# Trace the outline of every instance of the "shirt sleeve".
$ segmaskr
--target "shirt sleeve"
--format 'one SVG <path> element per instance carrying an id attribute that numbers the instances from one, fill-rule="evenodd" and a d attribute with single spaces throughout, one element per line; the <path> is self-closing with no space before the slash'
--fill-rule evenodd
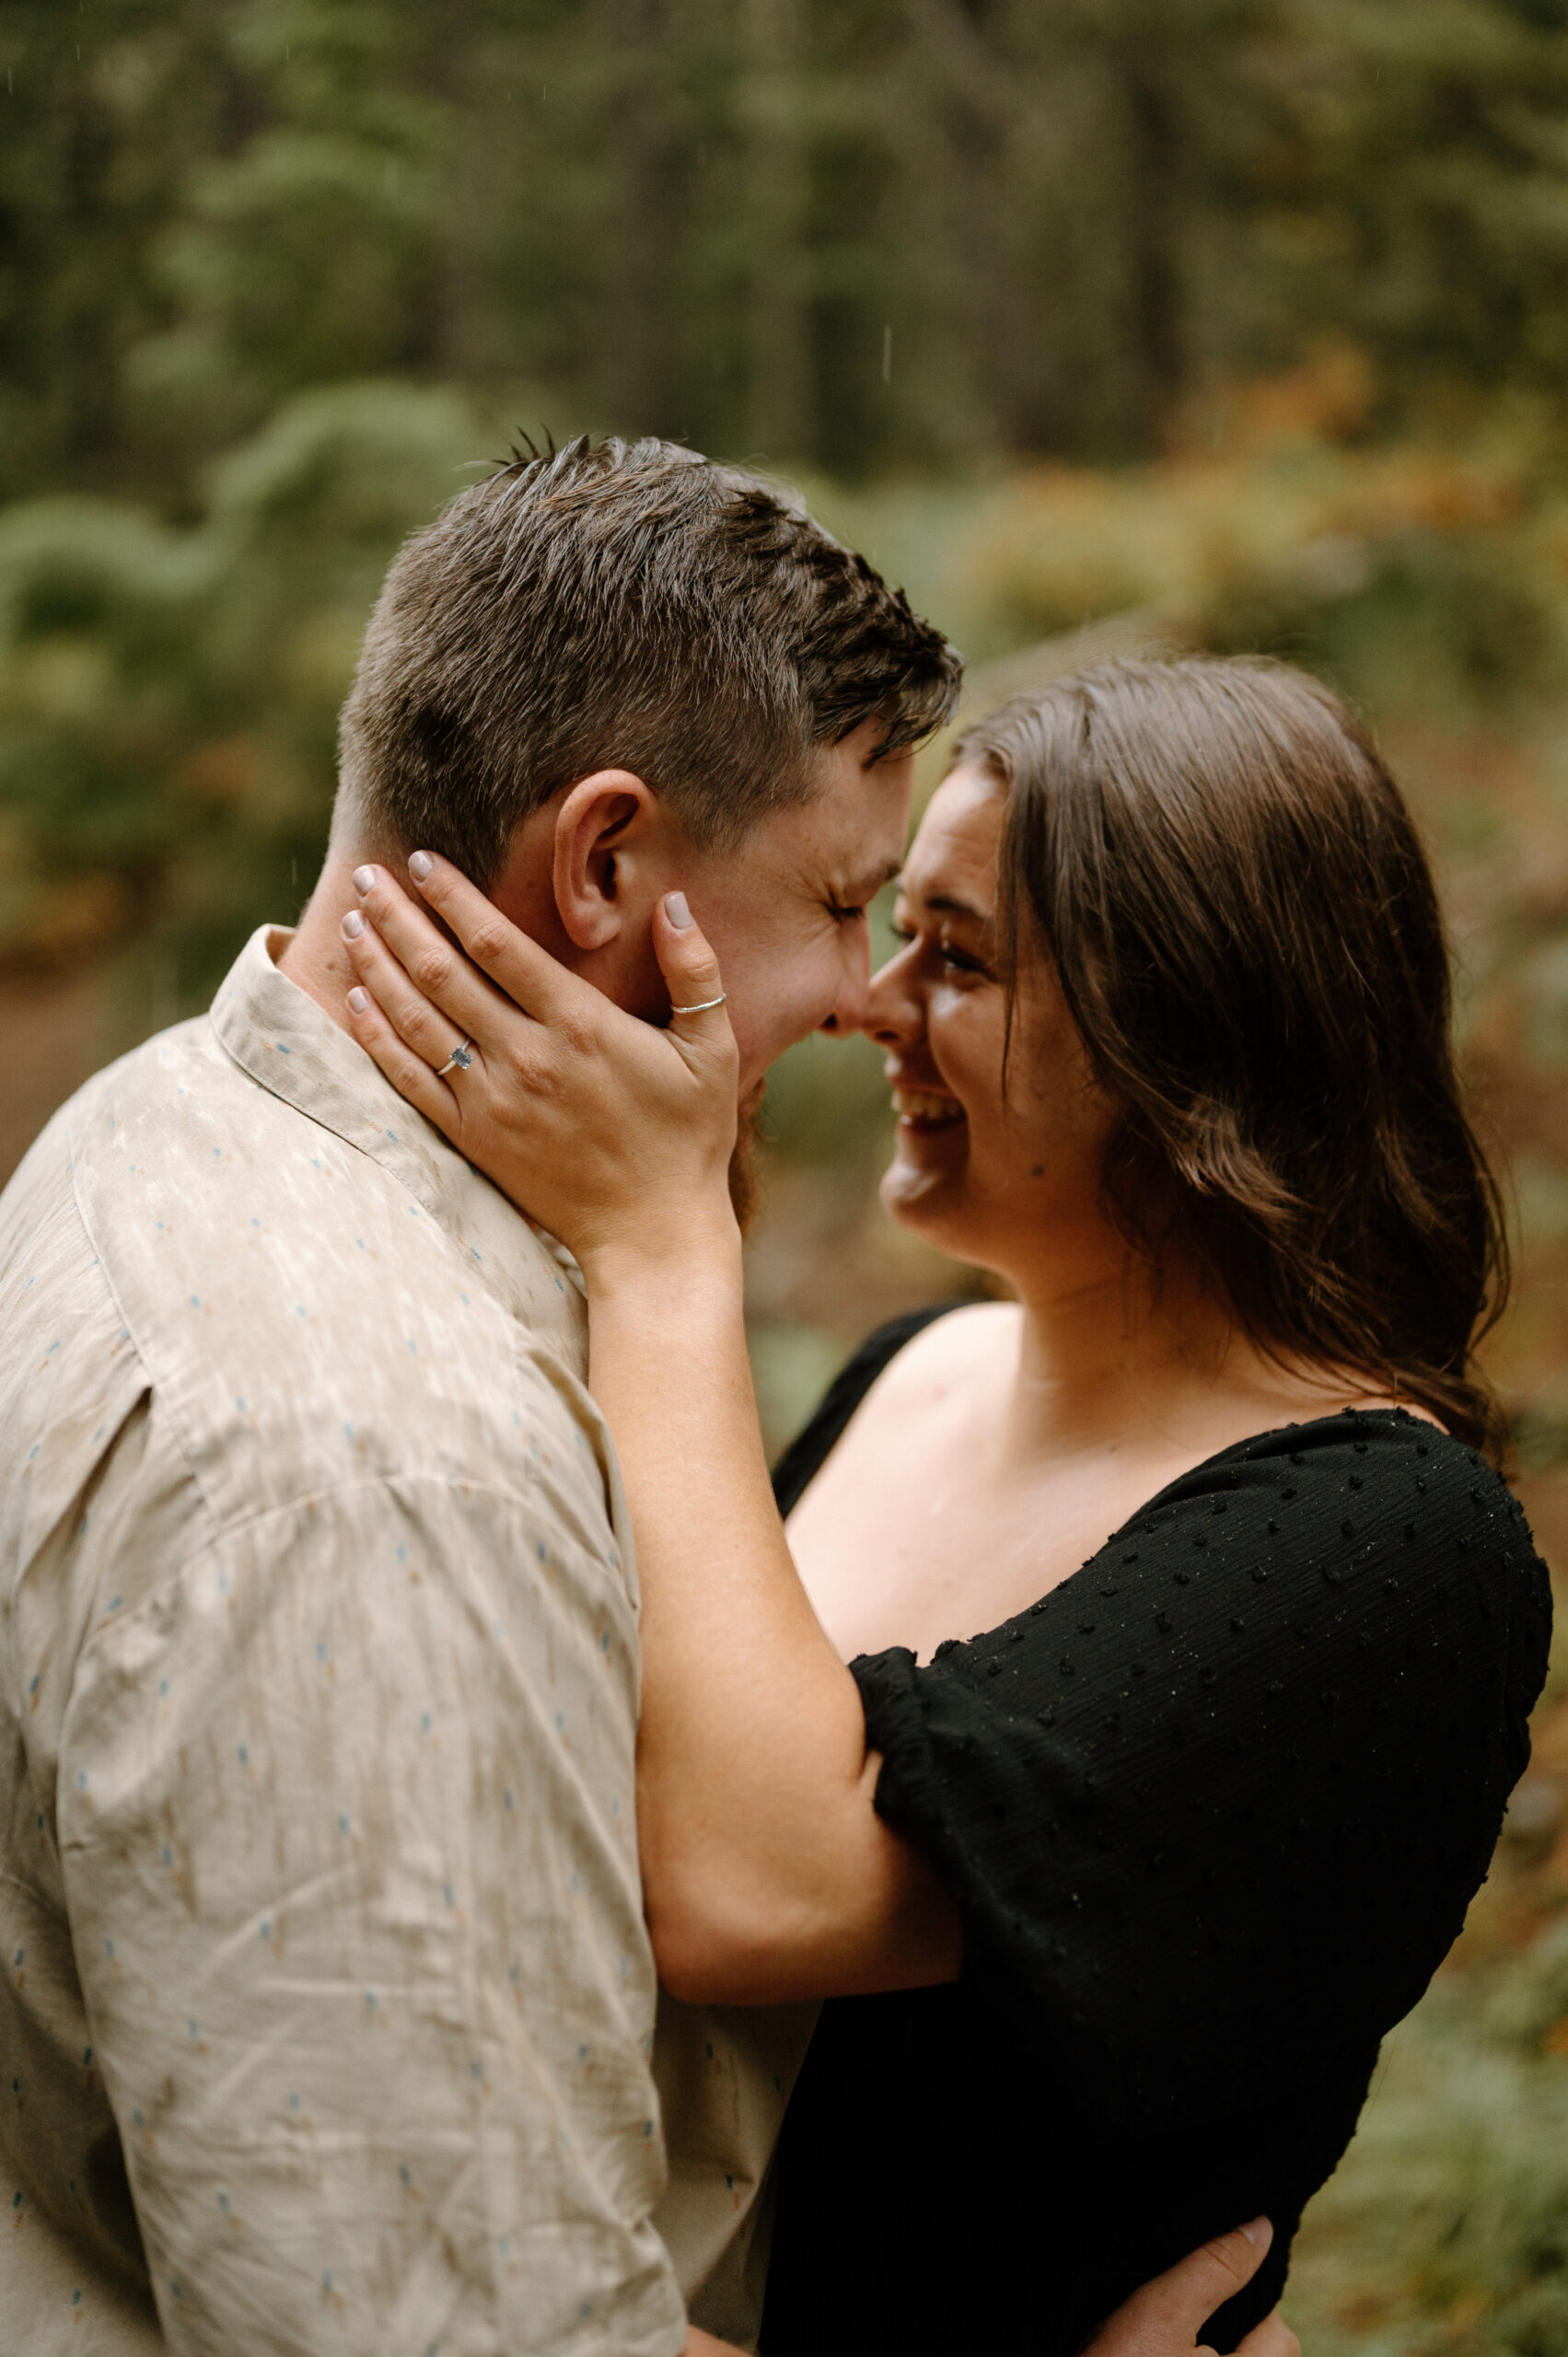
<path id="1" fill-rule="evenodd" d="M 664 2177 L 648 2058 L 656 1991 L 640 1909 L 633 1818 L 634 1631 L 625 1579 L 588 1540 L 569 1500 L 426 1476 L 365 1480 L 255 1517 L 210 1545 L 130 1615 L 102 1622 L 84 1651 L 64 1730 L 59 1811 L 63 1868 L 98 2071 L 115 2111 L 162 2326 L 175 2357 L 502 2350 L 510 2357 L 672 2357 L 684 2342 L 683 2306 L 650 2216 Z"/>
<path id="2" fill-rule="evenodd" d="M 1475 1454 L 1406 1417 L 1347 1417 L 1289 1429 L 1230 1451 L 1166 1490 L 1086 1566 L 1014 1621 L 919 1666 L 900 1648 L 855 1663 L 872 1746 L 883 1753 L 877 1806 L 925 1848 L 965 1918 L 970 1975 L 1016 2035 L 1042 2044 L 1107 2125 L 1170 2126 L 1190 2105 L 1205 2112 L 1267 2102 L 1337 2060 L 1367 2053 L 1419 1997 L 1485 1874 L 1507 1795 L 1528 1758 L 1527 1714 L 1544 1678 L 1551 1616 L 1547 1577 L 1512 1495 Z"/>

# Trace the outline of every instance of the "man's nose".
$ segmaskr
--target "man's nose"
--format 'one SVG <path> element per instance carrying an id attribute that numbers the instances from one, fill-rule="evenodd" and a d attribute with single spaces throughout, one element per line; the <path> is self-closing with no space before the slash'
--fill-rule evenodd
<path id="1" fill-rule="evenodd" d="M 855 928 L 859 939 L 845 945 L 845 954 L 840 971 L 839 991 L 831 1011 L 818 1028 L 833 1037 L 846 1037 L 866 1028 L 871 988 L 869 940 L 864 923 Z"/>

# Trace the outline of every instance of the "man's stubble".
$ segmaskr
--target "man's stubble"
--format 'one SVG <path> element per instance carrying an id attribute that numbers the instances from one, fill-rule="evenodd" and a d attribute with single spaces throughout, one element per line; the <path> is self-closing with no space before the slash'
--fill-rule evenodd
<path id="1" fill-rule="evenodd" d="M 728 1167 L 728 1187 L 733 1211 L 743 1237 L 749 1233 L 759 1206 L 761 1190 L 757 1162 L 766 1090 L 766 1078 L 759 1082 L 739 1107 L 737 1139 Z"/>

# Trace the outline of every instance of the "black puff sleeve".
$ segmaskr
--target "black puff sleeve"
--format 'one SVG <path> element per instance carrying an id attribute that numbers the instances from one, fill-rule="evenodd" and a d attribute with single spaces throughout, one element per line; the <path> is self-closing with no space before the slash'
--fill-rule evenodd
<path id="1" fill-rule="evenodd" d="M 1044 2044 L 1105 2125 L 1173 2126 L 1186 2108 L 1249 2110 L 1342 2059 L 1365 2055 L 1421 1995 L 1485 1875 L 1507 1796 L 1528 1759 L 1527 1715 L 1546 1672 L 1550 1585 L 1516 1501 L 1477 1454 L 1401 1411 L 1329 1417 L 1242 1443 L 1171 1484 L 1077 1573 L 1017 1619 L 921 1666 L 904 1648 L 855 1662 L 872 1745 L 884 1755 L 877 1806 L 925 1848 L 966 1920 L 967 1977 L 1019 2036 Z"/>

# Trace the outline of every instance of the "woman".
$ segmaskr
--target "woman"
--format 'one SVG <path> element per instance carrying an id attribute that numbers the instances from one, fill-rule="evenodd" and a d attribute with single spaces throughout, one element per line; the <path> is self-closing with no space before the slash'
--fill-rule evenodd
<path id="1" fill-rule="evenodd" d="M 1470 1357 L 1504 1283 L 1495 1190 L 1456 1092 L 1443 932 L 1425 860 L 1399 794 L 1365 734 L 1325 688 L 1280 666 L 1196 661 L 1114 667 L 1015 702 L 964 738 L 912 848 L 898 907 L 903 946 L 872 986 L 867 1030 L 886 1050 L 900 1119 L 887 1207 L 941 1248 L 1005 1279 L 1016 1298 L 903 1321 L 868 1343 L 780 1470 L 788 1544 L 769 1499 L 741 1337 L 739 1242 L 726 1191 L 735 1072 L 714 960 L 676 894 L 655 930 L 674 1011 L 668 1035 L 628 1021 L 505 928 L 444 863 L 422 862 L 426 896 L 502 988 L 464 969 L 429 1008 L 387 951 L 416 959 L 429 929 L 378 875 L 358 943 L 352 1028 L 412 1101 L 579 1255 L 589 1296 L 592 1383 L 615 1435 L 638 1532 L 646 1651 L 639 1803 L 649 1920 L 664 1979 L 677 1993 L 741 2003 L 830 1997 L 785 2126 L 763 2349 L 770 2354 L 1015 2345 L 1066 2354 L 1132 2286 L 1234 2219 L 1265 2211 L 1277 2229 L 1267 2264 L 1206 2333 L 1227 2351 L 1278 2299 L 1295 2220 L 1351 2137 L 1383 2036 L 1420 1995 L 1483 1875 L 1545 1666 L 1548 1587 L 1516 1505 L 1486 1459 L 1496 1424 Z M 457 1026 L 481 1051 L 456 1097 L 406 1045 Z"/>

